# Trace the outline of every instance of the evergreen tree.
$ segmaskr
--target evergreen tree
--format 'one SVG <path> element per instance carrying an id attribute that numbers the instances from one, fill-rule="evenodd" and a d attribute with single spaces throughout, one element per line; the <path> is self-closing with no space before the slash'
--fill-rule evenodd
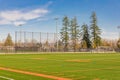
<path id="1" fill-rule="evenodd" d="M 91 44 L 90 37 L 88 29 L 88 27 L 85 23 L 83 26 L 82 24 L 82 44 L 83 48 L 91 48 Z"/>
<path id="2" fill-rule="evenodd" d="M 63 26 L 60 33 L 61 35 L 62 42 L 64 45 L 64 51 L 68 51 L 68 46 L 69 34 L 69 20 L 67 16 L 66 15 L 63 19 Z"/>
<path id="3" fill-rule="evenodd" d="M 100 46 L 101 42 L 101 36 L 100 38 L 101 33 L 101 29 L 99 28 L 97 24 L 97 20 L 96 13 L 94 11 L 91 16 L 91 28 L 90 26 L 91 31 L 91 35 L 93 46 L 93 48 L 98 48 L 96 47 Z"/>
<path id="4" fill-rule="evenodd" d="M 4 46 L 13 46 L 12 36 L 11 38 L 10 34 L 9 33 L 5 41 Z"/>
<path id="5" fill-rule="evenodd" d="M 79 34 L 80 32 L 79 28 L 76 17 L 75 17 L 71 20 L 70 31 L 70 37 L 72 42 L 72 46 L 74 50 L 75 52 L 77 47 L 77 42 L 79 38 Z"/>

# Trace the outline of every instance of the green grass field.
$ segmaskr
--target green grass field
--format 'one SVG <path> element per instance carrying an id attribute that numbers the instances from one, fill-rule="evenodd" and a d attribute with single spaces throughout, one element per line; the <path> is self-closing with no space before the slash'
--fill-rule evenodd
<path id="1" fill-rule="evenodd" d="M 107 54 L 100 54 L 82 53 L 66 53 L 58 54 L 56 53 L 52 54 L 48 54 L 44 53 L 46 54 L 1 54 L 0 57 L 0 67 L 2 67 L 14 69 L 26 71 L 38 73 L 55 76 L 64 78 L 68 78 L 74 80 L 120 80 L 120 55 L 119 53 Z M 53 80 L 49 78 L 35 76 L 24 74 L 12 72 L 8 71 L 0 70 L 0 76 L 1 76 L 9 78 L 16 80 Z M 9 80 L 7 79 L 0 77 L 0 80 Z"/>

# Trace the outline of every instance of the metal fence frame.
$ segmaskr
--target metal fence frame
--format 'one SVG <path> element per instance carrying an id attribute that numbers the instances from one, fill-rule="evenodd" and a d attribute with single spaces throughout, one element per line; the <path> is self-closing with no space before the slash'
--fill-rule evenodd
<path id="1" fill-rule="evenodd" d="M 16 31 L 15 34 L 15 52 L 20 52 L 31 51 L 29 52 L 33 51 L 36 52 L 34 51 L 41 52 L 53 52 L 57 51 L 57 48 L 55 47 L 53 47 L 57 41 L 58 34 L 54 33 L 50 33 L 36 32 L 32 32 L 20 31 Z M 60 40 L 60 37 L 59 38 Z"/>

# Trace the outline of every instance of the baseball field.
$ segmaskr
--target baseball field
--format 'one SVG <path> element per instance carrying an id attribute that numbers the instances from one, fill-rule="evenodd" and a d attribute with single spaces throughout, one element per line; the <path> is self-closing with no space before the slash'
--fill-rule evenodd
<path id="1" fill-rule="evenodd" d="M 33 54 L 0 54 L 0 80 L 120 80 L 120 54 L 118 53 L 79 53 L 40 53 L 41 54 L 37 53 Z"/>

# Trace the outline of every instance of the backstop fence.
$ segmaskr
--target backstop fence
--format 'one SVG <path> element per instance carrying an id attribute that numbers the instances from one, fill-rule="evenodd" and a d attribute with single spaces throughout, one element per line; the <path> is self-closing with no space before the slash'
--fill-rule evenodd
<path id="1" fill-rule="evenodd" d="M 26 52 L 31 51 L 29 52 L 33 51 L 36 52 L 34 51 L 43 52 L 53 52 L 58 50 L 57 45 L 58 39 L 60 42 L 60 34 L 52 33 L 37 32 L 28 32 L 22 31 L 19 31 L 15 32 L 15 51 L 18 52 L 23 52 L 21 51 Z"/>

